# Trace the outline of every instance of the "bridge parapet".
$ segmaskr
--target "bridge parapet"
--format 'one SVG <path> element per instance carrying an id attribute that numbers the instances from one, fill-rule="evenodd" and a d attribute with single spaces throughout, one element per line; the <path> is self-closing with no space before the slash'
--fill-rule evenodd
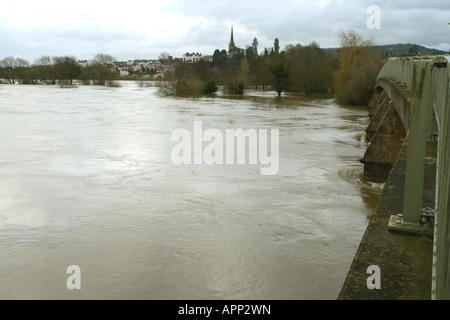
<path id="1" fill-rule="evenodd" d="M 389 227 L 391 231 L 408 232 L 420 232 L 432 218 L 432 233 L 434 240 L 432 299 L 450 299 L 450 152 L 450 72 L 448 56 L 427 56 L 390 59 L 382 68 L 377 79 L 377 86 L 381 86 L 390 91 L 397 90 L 395 86 L 401 87 L 409 105 L 407 111 L 402 110 L 407 116 L 402 119 L 407 130 L 407 155 L 403 212 L 391 217 Z M 427 141 L 433 136 L 433 120 L 435 124 L 438 138 L 437 146 L 436 193 L 434 215 L 422 207 L 422 197 L 426 149 Z"/>
<path id="2" fill-rule="evenodd" d="M 421 56 L 419 57 L 391 58 L 389 60 L 382 68 L 379 73 L 377 80 L 381 78 L 390 78 L 402 85 L 406 86 L 407 90 L 413 90 L 415 75 L 414 70 L 418 67 L 418 63 L 422 63 L 440 65 L 445 65 L 448 61 L 448 56 Z"/>

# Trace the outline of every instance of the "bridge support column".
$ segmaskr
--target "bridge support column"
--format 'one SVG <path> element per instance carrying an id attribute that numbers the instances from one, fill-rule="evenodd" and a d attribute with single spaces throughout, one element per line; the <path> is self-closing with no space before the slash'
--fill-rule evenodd
<path id="1" fill-rule="evenodd" d="M 406 132 L 403 124 L 397 112 L 393 102 L 383 89 L 383 91 L 375 93 L 369 107 L 369 112 L 373 114 L 369 125 L 366 130 L 366 138 L 369 144 L 363 158 L 359 161 L 364 164 L 364 176 L 366 181 L 377 182 L 385 182 L 396 160 L 404 142 L 406 136 Z"/>
<path id="2" fill-rule="evenodd" d="M 414 65 L 414 95 L 410 107 L 409 127 L 407 137 L 407 156 L 403 211 L 402 214 L 391 216 L 389 223 L 389 230 L 417 234 L 433 234 L 433 224 L 427 224 L 425 220 L 433 214 L 429 211 L 422 211 L 422 199 L 426 150 L 427 141 L 431 135 L 431 130 L 433 118 L 433 104 L 432 71 L 432 65 L 424 61 L 416 61 Z"/>

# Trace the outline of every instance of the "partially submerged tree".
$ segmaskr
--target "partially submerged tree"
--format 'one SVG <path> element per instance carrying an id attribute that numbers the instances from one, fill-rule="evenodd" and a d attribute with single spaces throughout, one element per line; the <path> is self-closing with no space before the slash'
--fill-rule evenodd
<path id="1" fill-rule="evenodd" d="M 114 76 L 114 64 L 116 61 L 116 59 L 110 55 L 106 54 L 97 54 L 90 62 L 90 67 L 92 75 L 92 79 L 94 82 L 94 84 L 105 85 L 107 81 L 113 80 Z"/>
<path id="2" fill-rule="evenodd" d="M 29 67 L 29 63 L 25 60 L 21 58 L 16 58 L 11 56 L 7 57 L 0 61 L 0 73 L 2 78 L 3 78 L 11 84 L 16 84 L 17 80 L 23 78 L 25 68 Z"/>
<path id="3" fill-rule="evenodd" d="M 285 66 L 283 62 L 279 62 L 270 68 L 273 78 L 273 86 L 279 97 L 280 97 L 283 91 L 288 89 L 290 81 L 290 74 L 288 68 L 286 67 Z"/>
<path id="4" fill-rule="evenodd" d="M 217 87 L 214 81 L 209 81 L 205 86 L 203 93 L 208 94 L 212 94 L 216 92 L 218 88 Z"/>
<path id="5" fill-rule="evenodd" d="M 316 42 L 313 42 L 306 46 L 299 45 L 293 46 L 288 46 L 286 49 L 287 58 L 290 63 L 290 71 L 292 78 L 292 84 L 290 89 L 297 92 L 303 92 L 308 95 L 317 92 L 328 92 L 331 87 L 332 72 L 331 63 L 331 55 L 320 48 Z"/>
<path id="6" fill-rule="evenodd" d="M 72 84 L 73 80 L 78 78 L 81 73 L 81 68 L 78 63 L 78 61 L 75 57 L 69 56 L 65 56 L 61 57 L 53 57 L 54 64 L 55 76 L 59 80 L 60 84 L 63 82 L 67 82 L 68 84 Z"/>
<path id="7" fill-rule="evenodd" d="M 49 56 L 43 56 L 35 60 L 34 64 L 37 70 L 38 76 L 41 81 L 48 84 L 55 84 L 56 80 L 56 78 L 54 68 L 54 63 L 51 57 Z"/>

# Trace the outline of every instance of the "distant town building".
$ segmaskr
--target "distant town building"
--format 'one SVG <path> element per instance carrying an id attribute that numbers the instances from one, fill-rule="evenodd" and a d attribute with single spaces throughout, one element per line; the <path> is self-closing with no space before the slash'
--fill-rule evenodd
<path id="1" fill-rule="evenodd" d="M 209 62 L 213 62 L 213 55 L 207 55 L 203 56 L 202 54 L 197 52 L 197 53 L 192 52 L 192 53 L 187 52 L 182 56 L 181 61 L 182 61 L 189 64 L 193 64 L 203 60 L 204 61 Z M 228 47 L 228 57 L 231 58 L 237 54 L 241 53 L 242 49 L 236 47 L 234 40 L 234 33 L 233 26 L 231 26 L 231 32 L 230 41 Z"/>
<path id="2" fill-rule="evenodd" d="M 183 62 L 188 63 L 190 64 L 195 63 L 201 60 L 202 60 L 202 54 L 198 53 L 185 53 L 182 58 Z"/>
<path id="3" fill-rule="evenodd" d="M 213 60 L 213 55 L 207 55 L 203 56 L 202 54 L 198 53 L 187 53 L 183 55 L 182 60 L 183 62 L 187 63 L 192 64 L 196 63 L 200 61 L 212 62 Z"/>
<path id="4" fill-rule="evenodd" d="M 179 61 L 190 64 L 194 64 L 204 60 L 209 63 L 213 62 L 213 55 L 203 55 L 198 52 L 187 52 L 180 58 L 174 58 L 168 55 L 156 60 L 151 60 L 139 59 L 117 62 L 114 64 L 116 69 L 120 72 L 120 76 L 124 76 L 133 75 L 139 72 L 142 76 L 151 78 L 160 77 L 164 77 L 164 73 L 169 70 L 173 70 Z M 234 30 L 232 25 L 231 27 L 231 32 L 230 41 L 228 47 L 228 57 L 230 58 L 241 54 L 242 49 L 237 47 L 234 41 Z M 84 60 L 78 63 L 80 64 L 88 66 L 89 61 Z"/>
<path id="5" fill-rule="evenodd" d="M 159 59 L 163 65 L 171 65 L 173 62 L 173 57 L 171 56 L 169 56 L 166 58 Z"/>
<path id="6" fill-rule="evenodd" d="M 121 68 L 118 68 L 120 77 L 128 76 L 129 75 L 129 71 L 125 69 Z"/>

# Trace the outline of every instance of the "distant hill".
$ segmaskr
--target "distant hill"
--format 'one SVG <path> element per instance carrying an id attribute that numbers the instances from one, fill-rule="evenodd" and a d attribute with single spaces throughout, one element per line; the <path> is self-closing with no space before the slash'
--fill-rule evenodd
<path id="1" fill-rule="evenodd" d="M 448 54 L 448 52 L 436 49 L 430 48 L 425 47 L 420 45 L 407 43 L 408 44 L 398 44 L 388 45 L 376 46 L 379 50 L 391 56 L 404 56 L 409 55 L 417 50 L 417 55 L 429 55 L 444 54 Z"/>
<path id="2" fill-rule="evenodd" d="M 379 50 L 388 56 L 398 56 L 419 55 L 429 55 L 446 54 L 450 53 L 441 50 L 430 48 L 425 47 L 420 45 L 408 43 L 406 44 L 398 44 L 384 45 L 380 45 L 374 46 Z M 340 48 L 324 48 L 323 51 L 332 51 Z"/>

